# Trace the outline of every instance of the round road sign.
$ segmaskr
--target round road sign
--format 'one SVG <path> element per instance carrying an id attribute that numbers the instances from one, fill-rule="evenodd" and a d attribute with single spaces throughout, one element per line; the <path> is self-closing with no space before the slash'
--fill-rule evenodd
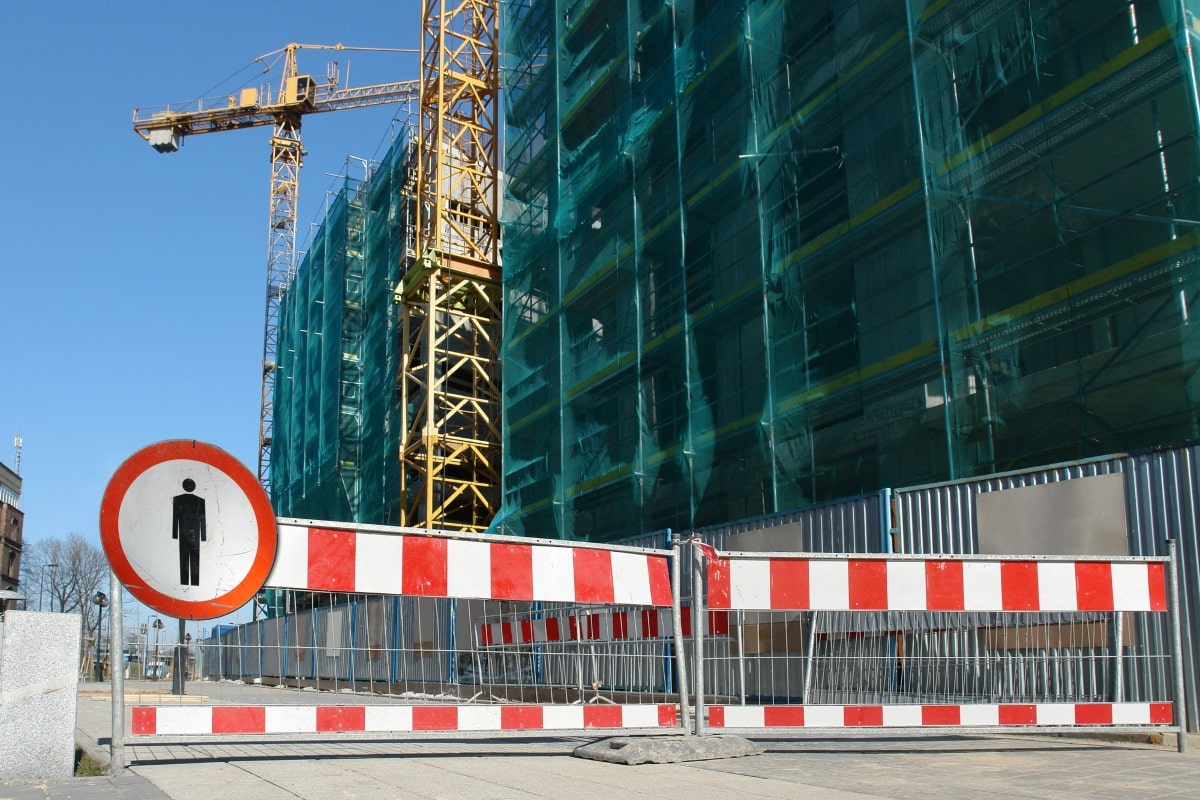
<path id="1" fill-rule="evenodd" d="M 212 619 L 230 613 L 249 601 L 261 589 L 275 560 L 277 535 L 275 516 L 267 495 L 252 473 L 231 455 L 217 447 L 192 440 L 168 440 L 138 450 L 117 469 L 104 492 L 100 513 L 100 530 L 103 547 L 115 574 L 128 590 L 143 603 L 165 615 L 192 620 Z"/>

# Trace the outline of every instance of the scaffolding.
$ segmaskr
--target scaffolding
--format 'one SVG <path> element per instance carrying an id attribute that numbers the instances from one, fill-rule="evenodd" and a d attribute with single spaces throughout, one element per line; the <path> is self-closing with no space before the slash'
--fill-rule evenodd
<path id="1" fill-rule="evenodd" d="M 1200 284 L 1200 182 L 1193 4 L 1119 0 L 867 0 L 807 3 L 755 0 L 610 3 L 597 0 L 548 0 L 505 4 L 505 114 L 504 500 L 497 528 L 525 535 L 614 541 L 647 530 L 696 528 L 904 484 L 948 480 L 1198 437 L 1195 308 Z"/>
<path id="2" fill-rule="evenodd" d="M 283 292 L 280 305 L 280 340 L 275 399 L 275 431 L 271 461 L 272 501 L 278 515 L 395 525 L 400 518 L 399 466 L 394 454 L 399 446 L 400 417 L 396 398 L 395 377 L 399 362 L 399 315 L 391 297 L 403 264 L 413 261 L 413 193 L 416 150 L 412 136 L 398 138 L 386 155 L 363 179 L 343 177 L 337 190 L 330 193 L 321 223 L 294 277 Z"/>
<path id="3" fill-rule="evenodd" d="M 496 0 L 467 0 L 450 8 L 444 0 L 424 0 L 416 217 L 417 259 L 407 264 L 395 298 L 402 308 L 400 384 L 401 443 L 400 458 L 401 525 L 455 530 L 484 531 L 491 523 L 500 501 L 501 396 L 499 362 L 501 325 L 499 208 L 497 6 Z"/>

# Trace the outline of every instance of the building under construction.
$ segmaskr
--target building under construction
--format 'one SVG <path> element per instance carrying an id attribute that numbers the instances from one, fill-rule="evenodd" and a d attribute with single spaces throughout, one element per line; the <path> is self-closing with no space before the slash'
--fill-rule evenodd
<path id="1" fill-rule="evenodd" d="M 941 481 L 1196 438 L 1199 342 L 1193 330 L 1200 235 L 1197 92 L 1191 44 L 1199 31 L 1192 2 L 1108 0 L 920 0 L 560 2 L 509 3 L 504 21 L 506 100 L 504 531 L 530 535 L 606 541 L 661 529 L 689 530 L 895 486 Z"/>
<path id="2" fill-rule="evenodd" d="M 739 520 L 899 485 L 942 481 L 1197 438 L 1197 346 L 1190 319 L 1196 301 L 1200 170 L 1192 3 L 1078 0 L 989 2 L 862 0 L 858 2 L 551 0 L 501 3 L 505 84 L 502 505 L 492 527 L 512 534 L 602 541 Z M 404 350 L 414 342 L 391 295 L 414 264 L 412 151 L 400 141 L 369 180 L 347 180 L 282 301 L 271 483 L 278 514 L 402 524 L 422 481 L 399 458 L 413 400 L 403 400 Z M 476 509 L 462 527 L 486 526 Z"/>

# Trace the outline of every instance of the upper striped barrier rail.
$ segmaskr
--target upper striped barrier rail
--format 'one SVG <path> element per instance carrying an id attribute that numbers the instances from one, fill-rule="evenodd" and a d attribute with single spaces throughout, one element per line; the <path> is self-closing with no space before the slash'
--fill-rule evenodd
<path id="1" fill-rule="evenodd" d="M 667 554 L 643 549 L 471 534 L 459 534 L 411 529 L 280 519 L 276 560 L 265 586 L 272 588 L 391 595 L 670 607 L 672 600 Z"/>
<path id="2" fill-rule="evenodd" d="M 936 556 L 831 557 L 782 553 L 723 553 L 707 561 L 709 609 L 750 610 L 1070 612 L 1167 611 L 1166 558 L 1089 559 L 1052 557 Z"/>

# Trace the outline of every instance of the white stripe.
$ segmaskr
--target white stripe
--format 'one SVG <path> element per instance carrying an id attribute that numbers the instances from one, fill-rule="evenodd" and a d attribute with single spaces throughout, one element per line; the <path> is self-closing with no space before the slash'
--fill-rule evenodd
<path id="1" fill-rule="evenodd" d="M 497 731 L 501 729 L 501 706 L 472 706 L 458 706 L 458 731 Z"/>
<path id="2" fill-rule="evenodd" d="M 156 711 L 156 734 L 164 735 L 212 734 L 213 730 L 212 713 L 212 707 L 167 707 L 159 706 Z"/>
<path id="3" fill-rule="evenodd" d="M 1134 611 L 1151 610 L 1150 596 L 1148 563 L 1115 563 L 1111 565 L 1113 590 L 1114 610 Z"/>
<path id="4" fill-rule="evenodd" d="M 999 722 L 999 706 L 995 704 L 971 705 L 964 704 L 959 706 L 960 714 L 960 725 L 965 727 L 986 726 L 997 726 Z"/>
<path id="5" fill-rule="evenodd" d="M 365 730 L 372 732 L 408 732 L 412 730 L 412 706 L 368 705 L 365 711 Z"/>
<path id="6" fill-rule="evenodd" d="M 538 619 L 533 621 L 533 632 L 534 642 L 538 643 L 547 642 L 548 638 L 545 619 Z"/>
<path id="7" fill-rule="evenodd" d="M 927 610 L 926 576 L 925 563 L 920 561 L 896 561 L 887 563 L 887 577 L 888 609 L 893 610 Z"/>
<path id="8" fill-rule="evenodd" d="M 613 551 L 611 555 L 612 578 L 615 604 L 650 605 L 651 601 L 648 559 L 644 554 Z"/>
<path id="9" fill-rule="evenodd" d="M 730 607 L 734 609 L 770 609 L 770 561 L 756 559 L 754 560 L 734 560 L 729 562 L 730 579 Z"/>
<path id="10" fill-rule="evenodd" d="M 355 535 L 355 578 L 354 591 L 364 593 L 399 594 L 401 588 L 403 537 L 361 532 Z"/>
<path id="11" fill-rule="evenodd" d="M 1075 569 L 1075 562 L 1038 562 L 1038 589 L 1040 610 L 1063 611 L 1073 611 L 1078 609 L 1078 599 Z"/>
<path id="12" fill-rule="evenodd" d="M 963 563 L 964 611 L 994 611 L 1003 610 L 999 562 L 972 562 L 968 561 Z"/>
<path id="13" fill-rule="evenodd" d="M 455 539 L 448 539 L 447 544 L 447 594 L 451 597 L 488 598 L 492 597 L 491 570 L 491 545 L 484 542 Z"/>
<path id="14" fill-rule="evenodd" d="M 291 525 L 278 525 L 277 545 L 274 563 L 265 585 L 280 588 L 307 588 L 308 580 L 308 528 Z"/>
<path id="15" fill-rule="evenodd" d="M 765 710 L 763 706 L 736 706 L 730 705 L 725 707 L 725 728 L 765 728 Z"/>
<path id="16" fill-rule="evenodd" d="M 555 601 L 574 602 L 575 596 L 573 552 L 570 548 L 541 545 L 534 545 L 532 550 L 533 589 L 534 601 Z"/>
<path id="17" fill-rule="evenodd" d="M 659 705 L 622 705 L 622 728 L 659 728 Z"/>
<path id="18" fill-rule="evenodd" d="M 811 560 L 809 564 L 810 607 L 814 610 L 849 610 L 848 562 L 844 560 Z M 844 720 L 838 725 L 844 724 Z"/>
<path id="19" fill-rule="evenodd" d="M 923 723 L 922 705 L 904 705 L 890 706 L 884 705 L 883 710 L 883 727 L 920 727 Z"/>
<path id="20" fill-rule="evenodd" d="M 582 706 L 545 706 L 543 710 L 543 728 L 547 730 L 581 730 L 584 726 L 584 714 Z"/>
<path id="21" fill-rule="evenodd" d="M 840 705 L 831 706 L 819 705 L 804 705 L 804 725 L 807 729 L 811 727 L 822 728 L 845 728 L 845 707 Z"/>
<path id="22" fill-rule="evenodd" d="M 1075 704 L 1056 703 L 1052 704 L 1036 704 L 1036 725 L 1076 725 Z"/>
<path id="23" fill-rule="evenodd" d="M 265 706 L 265 729 L 267 733 L 316 733 L 316 707 L 286 706 Z"/>
<path id="24" fill-rule="evenodd" d="M 1150 703 L 1119 703 L 1112 706 L 1113 724 L 1120 725 L 1146 725 L 1151 724 Z"/>

